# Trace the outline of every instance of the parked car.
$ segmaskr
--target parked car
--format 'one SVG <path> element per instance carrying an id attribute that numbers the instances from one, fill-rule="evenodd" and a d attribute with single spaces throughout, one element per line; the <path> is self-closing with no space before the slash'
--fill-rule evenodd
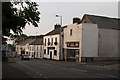
<path id="1" fill-rule="evenodd" d="M 21 57 L 22 60 L 29 60 L 30 58 L 31 57 L 27 54 L 22 54 Z"/>

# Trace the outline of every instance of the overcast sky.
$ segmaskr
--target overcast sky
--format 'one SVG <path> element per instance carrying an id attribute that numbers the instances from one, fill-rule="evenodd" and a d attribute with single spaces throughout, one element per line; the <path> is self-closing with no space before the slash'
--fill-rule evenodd
<path id="1" fill-rule="evenodd" d="M 98 15 L 101 16 L 113 17 L 117 18 L 118 16 L 118 2 L 37 2 L 39 5 L 39 10 L 41 14 L 40 17 L 41 17 L 39 25 L 39 27 L 27 26 L 26 25 L 26 29 L 24 29 L 23 33 L 29 35 L 36 35 L 45 34 L 50 31 L 53 30 L 54 26 L 56 23 L 60 23 L 60 18 L 56 18 L 55 15 L 58 14 L 62 16 L 63 17 L 62 22 L 63 20 L 63 25 L 71 24 L 72 22 L 73 17 L 77 17 L 82 18 L 84 14 Z"/>

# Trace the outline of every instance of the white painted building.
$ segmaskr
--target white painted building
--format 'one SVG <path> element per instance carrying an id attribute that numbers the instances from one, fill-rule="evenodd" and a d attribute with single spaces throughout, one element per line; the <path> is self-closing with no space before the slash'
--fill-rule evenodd
<path id="1" fill-rule="evenodd" d="M 100 16 L 90 15 L 84 15 L 80 23 L 79 20 L 81 19 L 77 19 L 73 20 L 73 24 L 68 25 L 65 29 L 64 27 L 64 59 L 67 60 L 72 59 L 77 61 L 78 62 L 84 61 L 105 60 L 114 60 L 118 59 L 118 32 L 120 31 L 118 27 L 118 19 L 113 18 L 109 18 Z"/>
<path id="2" fill-rule="evenodd" d="M 83 17 L 81 22 L 82 24 L 85 23 L 97 24 L 98 30 L 98 57 L 94 57 L 93 60 L 101 61 L 102 60 L 119 60 L 120 58 L 119 59 L 118 49 L 119 51 L 118 47 L 119 43 L 118 45 L 118 40 L 120 37 L 118 34 L 120 32 L 120 28 L 118 24 L 120 23 L 120 19 L 116 18 L 112 18 L 101 16 L 91 15 L 85 14 Z M 92 29 L 92 26 L 91 27 Z"/>
<path id="3" fill-rule="evenodd" d="M 18 57 L 22 54 L 27 54 L 28 52 L 28 50 L 29 44 L 33 42 L 35 40 L 33 39 L 29 39 L 31 38 L 27 39 L 16 44 L 16 56 L 18 56 Z"/>
<path id="4" fill-rule="evenodd" d="M 33 42 L 29 44 L 28 51 L 29 56 L 30 54 L 30 58 L 41 58 L 42 59 L 44 55 L 44 51 L 43 42 L 43 36 L 40 36 L 36 38 Z"/>
<path id="5" fill-rule="evenodd" d="M 90 24 L 84 23 L 86 24 L 81 24 L 73 23 L 75 24 L 68 25 L 67 28 L 64 29 L 64 50 L 65 60 L 75 60 L 81 62 L 81 59 L 85 57 L 98 57 L 98 29 L 96 24 Z M 92 29 L 91 27 L 92 25 Z"/>
<path id="6" fill-rule="evenodd" d="M 61 34 L 63 31 L 63 27 L 62 27 L 59 25 L 55 25 L 55 26 L 54 30 L 51 31 L 44 36 L 44 58 L 58 60 L 63 60 L 63 40 L 62 37 L 63 39 L 63 34 Z"/>
<path id="7" fill-rule="evenodd" d="M 27 39 L 23 41 L 22 41 L 16 45 L 16 50 L 17 56 L 20 56 L 22 54 L 27 54 L 31 57 L 29 58 L 43 58 L 44 49 L 43 48 L 43 35 L 39 35 L 41 36 L 34 36 Z"/>

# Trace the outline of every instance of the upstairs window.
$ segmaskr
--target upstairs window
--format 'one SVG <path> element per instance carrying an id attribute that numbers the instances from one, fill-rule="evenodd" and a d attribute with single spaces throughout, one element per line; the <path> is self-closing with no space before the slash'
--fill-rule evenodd
<path id="1" fill-rule="evenodd" d="M 46 45 L 46 38 L 45 40 L 45 47 Z"/>
<path id="2" fill-rule="evenodd" d="M 53 45 L 53 37 L 51 40 L 51 45 Z"/>
<path id="3" fill-rule="evenodd" d="M 50 39 L 48 37 L 48 45 L 50 45 Z"/>
<path id="4" fill-rule="evenodd" d="M 57 42 L 57 36 L 55 39 L 55 42 Z"/>
<path id="5" fill-rule="evenodd" d="M 58 43 L 57 42 L 57 38 L 56 36 L 54 44 L 57 45 Z"/>
<path id="6" fill-rule="evenodd" d="M 72 29 L 70 29 L 70 36 L 72 36 Z"/>

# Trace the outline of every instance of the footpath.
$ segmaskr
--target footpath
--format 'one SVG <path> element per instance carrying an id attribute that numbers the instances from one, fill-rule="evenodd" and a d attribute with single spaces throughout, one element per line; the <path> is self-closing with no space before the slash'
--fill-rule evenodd
<path id="1" fill-rule="evenodd" d="M 91 66 L 104 67 L 116 70 L 120 70 L 120 61 L 102 61 L 98 62 L 87 62 L 84 64 Z"/>

